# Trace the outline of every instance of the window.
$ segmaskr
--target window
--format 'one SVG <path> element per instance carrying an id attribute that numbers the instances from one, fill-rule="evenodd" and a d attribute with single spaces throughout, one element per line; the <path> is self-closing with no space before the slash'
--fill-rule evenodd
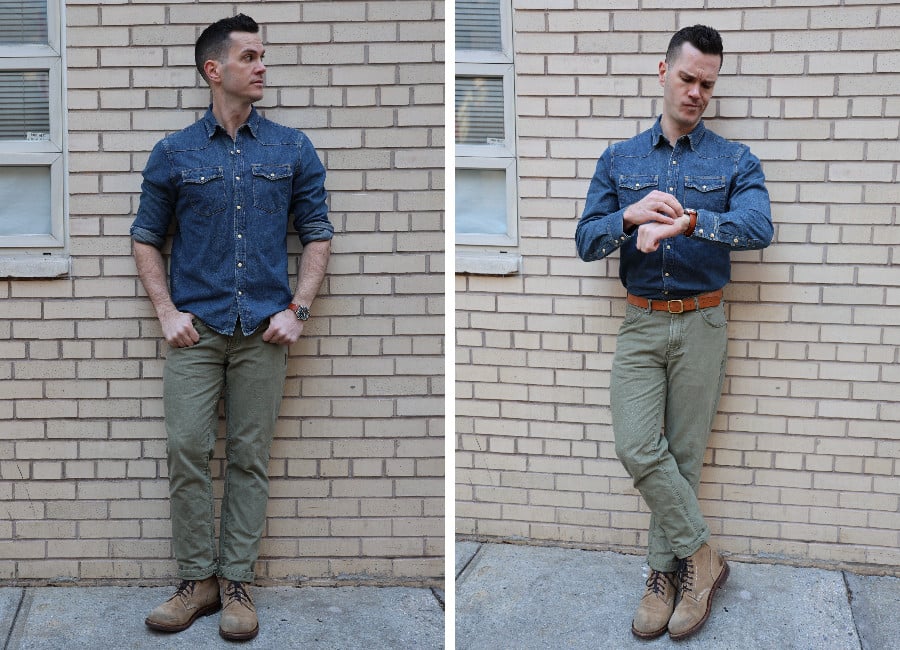
<path id="1" fill-rule="evenodd" d="M 0 276 L 26 276 L 49 277 L 68 273 L 65 212 L 65 170 L 64 77 L 62 63 L 62 13 L 60 0 L 20 0 L 0 2 L 0 197 Z"/>
<path id="2" fill-rule="evenodd" d="M 511 38 L 511 9 L 509 0 L 457 0 L 455 7 L 455 35 L 456 57 L 455 82 L 455 120 L 456 184 L 455 223 L 457 244 L 498 252 L 517 245 L 518 237 L 514 71 Z"/>

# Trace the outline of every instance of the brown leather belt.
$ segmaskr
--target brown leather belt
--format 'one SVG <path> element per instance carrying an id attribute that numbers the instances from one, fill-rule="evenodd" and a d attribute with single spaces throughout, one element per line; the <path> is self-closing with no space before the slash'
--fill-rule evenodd
<path id="1" fill-rule="evenodd" d="M 627 294 L 627 302 L 644 309 L 651 309 L 657 311 L 666 311 L 673 314 L 677 314 L 694 310 L 712 307 L 719 305 L 722 299 L 723 293 L 722 290 L 715 291 L 688 298 L 672 300 L 652 300 L 630 294 Z"/>

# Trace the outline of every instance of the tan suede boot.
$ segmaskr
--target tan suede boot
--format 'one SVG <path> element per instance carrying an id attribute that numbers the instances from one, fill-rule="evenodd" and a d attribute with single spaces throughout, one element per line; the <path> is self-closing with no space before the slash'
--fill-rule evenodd
<path id="1" fill-rule="evenodd" d="M 676 573 L 667 573 L 651 570 L 646 583 L 646 591 L 640 602 L 638 609 L 632 623 L 632 633 L 640 639 L 653 639 L 665 633 L 670 618 L 675 608 L 675 601 L 677 593 L 676 578 Z"/>
<path id="2" fill-rule="evenodd" d="M 241 641 L 253 639 L 258 633 L 259 629 L 257 616 L 254 604 L 247 590 L 247 584 L 234 581 L 225 581 L 223 605 L 220 621 L 220 636 L 226 640 Z"/>
<path id="3" fill-rule="evenodd" d="M 178 632 L 187 629 L 197 618 L 214 613 L 221 608 L 218 580 L 214 575 L 204 580 L 200 581 L 183 580 L 174 594 L 168 600 L 151 611 L 144 623 L 149 627 L 162 632 Z"/>
<path id="4" fill-rule="evenodd" d="M 683 560 L 679 573 L 681 585 L 681 598 L 669 622 L 668 627 L 670 637 L 676 640 L 685 638 L 696 632 L 704 625 L 710 614 L 713 597 L 716 591 L 726 580 L 729 574 L 729 567 L 721 555 L 707 544 L 703 544 L 697 552 Z"/>

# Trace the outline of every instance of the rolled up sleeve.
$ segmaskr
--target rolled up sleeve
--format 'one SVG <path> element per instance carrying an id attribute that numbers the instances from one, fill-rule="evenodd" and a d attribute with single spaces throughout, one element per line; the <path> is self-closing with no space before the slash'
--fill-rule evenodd
<path id="1" fill-rule="evenodd" d="M 294 226 L 303 245 L 313 241 L 324 241 L 332 239 L 334 230 L 328 217 L 327 194 L 325 187 L 326 172 L 311 142 L 303 135 L 299 144 L 300 150 L 299 168 L 293 180 L 291 210 Z"/>
<path id="2" fill-rule="evenodd" d="M 174 216 L 174 210 L 176 199 L 176 191 L 169 172 L 170 166 L 164 150 L 164 141 L 160 141 L 153 149 L 144 170 L 139 207 L 130 231 L 131 237 L 135 241 L 161 248 L 164 244 L 171 221 Z"/>

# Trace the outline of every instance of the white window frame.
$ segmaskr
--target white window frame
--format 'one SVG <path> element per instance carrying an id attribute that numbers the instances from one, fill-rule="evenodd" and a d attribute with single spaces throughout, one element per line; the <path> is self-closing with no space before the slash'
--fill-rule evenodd
<path id="1" fill-rule="evenodd" d="M 516 148 L 515 77 L 513 59 L 511 1 L 500 0 L 501 24 L 501 51 L 456 49 L 455 77 L 487 77 L 502 78 L 504 107 L 504 142 L 481 145 L 455 144 L 455 169 L 500 169 L 506 172 L 506 183 L 507 231 L 505 235 L 469 233 L 455 233 L 456 244 L 471 252 L 478 247 L 484 250 L 508 249 L 518 246 L 518 182 Z"/>
<path id="2" fill-rule="evenodd" d="M 50 169 L 50 232 L 45 234 L 0 235 L 0 277 L 54 277 L 67 274 L 69 270 L 66 175 L 66 118 L 64 61 L 63 0 L 47 0 L 47 26 L 48 44 L 0 46 L 0 71 L 47 71 L 49 78 L 49 115 L 50 129 L 49 140 L 33 141 L 0 141 L 0 166 L 7 167 L 40 166 Z"/>

